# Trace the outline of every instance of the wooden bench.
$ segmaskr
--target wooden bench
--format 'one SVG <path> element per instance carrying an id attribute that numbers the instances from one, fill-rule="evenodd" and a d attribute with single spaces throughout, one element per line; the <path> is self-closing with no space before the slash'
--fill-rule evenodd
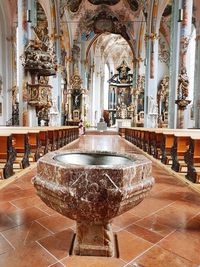
<path id="1" fill-rule="evenodd" d="M 174 141 L 174 132 L 165 132 L 163 133 L 162 134 L 161 152 L 161 162 L 164 164 L 169 164 L 171 159 L 171 149 L 173 145 Z"/>
<path id="2" fill-rule="evenodd" d="M 0 130 L 7 131 L 9 131 L 8 130 L 12 132 L 15 131 L 26 131 L 28 134 L 28 141 L 31 151 L 31 152 L 29 155 L 29 157 L 32 157 L 34 161 L 37 161 L 41 155 L 45 154 L 43 153 L 42 152 L 42 144 L 41 139 L 42 141 L 43 132 L 37 127 L 23 127 L 17 126 L 19 127 L 0 127 Z"/>
<path id="3" fill-rule="evenodd" d="M 177 172 L 184 172 L 183 169 L 184 166 L 185 170 L 187 166 L 187 162 L 186 164 L 184 158 L 185 157 L 185 153 L 187 152 L 189 148 L 190 140 L 191 136 L 198 137 L 200 136 L 200 132 L 199 131 L 191 130 L 186 130 L 183 132 L 184 131 L 180 132 L 174 134 L 174 143 L 171 149 L 172 165 L 172 169 Z M 185 171 L 186 172 L 187 170 L 186 169 Z"/>
<path id="4" fill-rule="evenodd" d="M 30 165 L 29 160 L 29 155 L 31 151 L 30 148 L 29 141 L 28 132 L 26 129 L 22 129 L 15 127 L 0 127 L 1 134 L 2 133 L 8 133 L 12 134 L 12 140 L 14 148 L 16 152 L 16 158 L 14 162 L 14 164 L 19 164 L 20 169 L 21 168 L 25 168 L 29 166 Z"/>
<path id="5" fill-rule="evenodd" d="M 40 137 L 40 131 L 38 130 L 32 129 L 28 129 L 28 133 L 29 143 L 31 149 L 31 153 L 33 153 L 34 158 L 32 159 L 36 162 L 40 157 L 42 152 L 42 147 Z"/>
<path id="6" fill-rule="evenodd" d="M 10 133 L 2 133 L 1 131 L 0 136 L 0 161 L 1 171 L 0 173 L 1 179 L 5 179 L 8 178 L 14 174 L 13 169 L 13 163 L 16 158 L 16 152 L 13 146 L 12 134 Z"/>
<path id="7" fill-rule="evenodd" d="M 118 132 L 121 137 L 125 137 L 125 132 L 126 128 L 122 127 L 120 128 L 119 128 Z"/>
<path id="8" fill-rule="evenodd" d="M 184 158 L 187 165 L 187 171 L 186 178 L 191 181 L 195 183 L 200 183 L 200 135 L 198 136 L 191 136 L 189 142 L 189 148 L 188 150 L 185 154 Z"/>
<path id="9" fill-rule="evenodd" d="M 140 128 L 137 127 L 133 128 L 125 128 L 125 138 L 151 155 L 156 158 L 161 160 L 162 163 L 167 164 L 171 163 L 171 167 L 174 171 L 179 172 L 187 172 L 186 178 L 194 182 L 200 182 L 200 130 L 194 129 L 172 129 L 160 128 L 156 129 Z"/>

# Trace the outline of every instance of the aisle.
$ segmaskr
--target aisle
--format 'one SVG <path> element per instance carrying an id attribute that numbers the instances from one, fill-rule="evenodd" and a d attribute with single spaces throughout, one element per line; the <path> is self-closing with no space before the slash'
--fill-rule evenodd
<path id="1" fill-rule="evenodd" d="M 75 222 L 60 215 L 49 208 L 36 196 L 35 191 L 30 179 L 37 173 L 35 168 L 28 173 L 24 174 L 15 181 L 8 185 L 0 191 L 0 266 L 5 267 L 30 267 L 35 266 L 40 267 L 44 267 L 48 266 L 57 267 L 65 266 L 70 267 L 131 267 L 138 266 L 153 267 L 200 266 L 200 255 L 199 251 L 200 243 L 200 197 L 162 169 L 153 164 L 153 175 L 156 179 L 156 183 L 153 188 L 149 197 L 135 208 L 114 219 L 113 224 L 113 229 L 117 233 L 119 252 L 119 258 L 83 257 L 69 256 L 70 244 L 73 237 L 75 226 Z M 72 149 L 76 148 L 98 150 L 138 153 L 138 149 L 130 145 L 118 136 L 114 135 L 83 135 L 80 140 L 68 145 L 63 149 Z"/>

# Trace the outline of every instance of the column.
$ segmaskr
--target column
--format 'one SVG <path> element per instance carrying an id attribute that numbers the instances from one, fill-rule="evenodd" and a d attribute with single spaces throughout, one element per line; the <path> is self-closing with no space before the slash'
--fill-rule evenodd
<path id="1" fill-rule="evenodd" d="M 60 7 L 59 5 L 59 1 L 54 1 L 55 7 L 55 40 L 56 50 L 55 52 L 56 54 L 57 63 L 60 67 L 61 63 L 61 54 L 60 35 L 60 16 L 59 11 Z M 61 100 L 62 102 L 61 94 L 62 96 L 61 81 L 61 71 L 59 70 L 56 75 L 54 92 L 54 96 L 57 100 L 59 115 L 59 121 L 58 125 L 61 125 L 61 121 L 62 105 Z"/>
<path id="2" fill-rule="evenodd" d="M 22 65 L 22 61 L 21 56 L 23 55 L 24 51 L 24 46 L 27 44 L 23 41 L 26 40 L 26 1 L 24 0 L 18 0 L 17 4 L 18 10 L 18 19 L 17 40 L 17 84 L 19 91 L 19 125 L 21 126 L 25 124 L 26 124 L 27 116 L 27 105 L 24 101 L 24 90 L 26 85 L 25 84 L 24 69 Z"/>
<path id="3" fill-rule="evenodd" d="M 67 98 L 67 108 L 68 106 L 67 114 L 67 120 L 70 121 L 72 120 L 72 110 L 71 95 L 71 89 L 68 89 Z"/>
<path id="4" fill-rule="evenodd" d="M 135 100 L 135 123 L 137 123 L 137 119 L 138 115 L 137 113 L 138 109 L 138 102 L 139 94 L 141 93 L 142 89 L 142 80 L 141 69 L 141 65 L 144 60 L 139 54 L 139 57 L 136 59 L 137 63 L 138 74 L 137 77 L 137 87 L 134 92 L 135 97 L 134 102 Z"/>
<path id="5" fill-rule="evenodd" d="M 178 128 L 185 128 L 184 121 L 184 112 L 188 105 L 191 101 L 187 99 L 188 97 L 188 88 L 189 82 L 187 73 L 186 56 L 189 43 L 190 39 L 191 29 L 192 16 L 193 4 L 193 0 L 183 0 L 182 2 L 183 16 L 183 20 L 181 26 L 180 50 L 180 56 L 179 75 L 178 80 L 177 95 L 177 99 L 175 102 L 178 106 L 177 127 Z"/>
<path id="6" fill-rule="evenodd" d="M 177 91 L 176 89 L 178 85 L 178 81 L 179 61 L 180 41 L 180 23 L 178 23 L 179 15 L 179 8 L 181 8 L 181 4 L 182 0 L 174 0 L 174 2 L 172 6 L 172 13 L 170 31 L 171 32 L 170 39 L 171 39 L 170 44 L 170 59 L 169 78 L 170 76 L 169 83 L 169 95 L 168 116 L 168 127 L 171 128 L 176 128 L 177 114 L 177 109 L 175 103 L 174 105 L 177 95 Z"/>
<path id="7" fill-rule="evenodd" d="M 146 32 L 147 33 L 145 37 L 146 57 L 147 61 L 145 81 L 145 93 L 144 98 L 145 96 L 144 111 L 144 126 L 152 128 L 152 127 L 156 127 L 157 121 L 156 114 L 156 110 L 154 107 L 152 110 L 152 106 L 156 106 L 157 100 L 156 102 L 157 94 L 157 83 L 158 61 L 158 26 L 157 28 L 158 20 L 158 10 L 159 2 L 158 0 L 154 0 L 152 5 L 152 9 L 149 13 Z"/>
<path id="8" fill-rule="evenodd" d="M 144 120 L 144 126 L 147 127 L 152 128 L 157 127 L 156 107 L 157 101 L 157 83 L 158 61 L 158 34 L 154 32 L 149 35 L 146 36 L 147 48 L 146 56 L 147 58 L 147 63 L 145 81 L 145 88 L 144 97 L 145 95 L 144 112 L 145 117 Z"/>
<path id="9" fill-rule="evenodd" d="M 200 21 L 197 21 L 196 36 L 196 52 L 195 69 L 195 73 L 194 90 L 194 112 L 195 124 L 195 128 L 200 128 L 200 92 L 199 87 L 200 89 L 200 74 L 199 76 L 200 70 Z"/>
<path id="10" fill-rule="evenodd" d="M 35 2 L 30 0 L 28 0 L 27 10 L 30 10 L 30 21 L 27 21 L 27 34 L 28 36 L 27 41 L 34 39 L 33 34 L 32 25 L 33 27 L 34 13 L 36 12 L 35 8 L 36 8 Z M 38 120 L 36 115 L 36 111 L 35 107 L 31 106 L 32 105 L 27 105 L 28 121 L 28 126 L 29 126 L 33 127 L 38 125 Z M 27 80 L 31 81 L 31 77 L 30 73 L 27 73 Z M 35 78 L 33 78 L 33 79 L 35 83 Z"/>
<path id="11" fill-rule="evenodd" d="M 81 111 L 81 118 L 84 122 L 85 120 L 85 89 L 82 89 L 82 96 Z"/>

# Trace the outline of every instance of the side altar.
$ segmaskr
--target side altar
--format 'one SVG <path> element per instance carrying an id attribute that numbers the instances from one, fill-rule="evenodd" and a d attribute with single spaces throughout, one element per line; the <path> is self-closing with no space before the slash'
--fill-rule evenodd
<path id="1" fill-rule="evenodd" d="M 70 84 L 70 88 L 67 91 L 67 102 L 65 107 L 66 123 L 67 125 L 71 125 L 72 122 L 78 122 L 82 119 L 84 122 L 86 113 L 85 108 L 85 100 L 86 90 L 82 88 L 82 81 L 79 74 L 78 75 L 78 71 L 76 71 L 76 73 L 72 76 Z"/>

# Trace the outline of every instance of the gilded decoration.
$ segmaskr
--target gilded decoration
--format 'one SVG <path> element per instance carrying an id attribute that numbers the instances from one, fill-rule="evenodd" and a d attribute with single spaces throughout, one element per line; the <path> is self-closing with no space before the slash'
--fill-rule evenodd
<path id="1" fill-rule="evenodd" d="M 125 40 L 129 40 L 130 39 L 127 33 L 127 29 L 125 24 L 121 23 L 118 19 L 113 13 L 112 15 L 112 11 L 107 8 L 105 8 L 105 5 L 98 10 L 94 12 L 86 12 L 84 17 L 83 18 L 80 23 L 80 31 L 83 32 L 89 32 L 89 33 L 94 31 L 95 34 L 100 34 L 106 32 L 117 34 L 121 34 L 121 35 Z"/>
<path id="2" fill-rule="evenodd" d="M 73 90 L 76 89 L 81 89 L 82 80 L 81 79 L 80 75 L 76 73 L 76 74 L 73 75 L 71 79 L 71 86 Z"/>
<path id="3" fill-rule="evenodd" d="M 51 86 L 47 84 L 27 84 L 28 91 L 29 95 L 29 99 L 28 102 L 31 106 L 40 107 L 38 108 L 47 107 L 51 107 L 51 92 L 52 86 Z"/>
<path id="4" fill-rule="evenodd" d="M 24 68 L 31 73 L 35 73 L 39 75 L 47 76 L 54 75 L 56 74 L 56 70 L 57 68 L 55 58 L 54 46 L 50 37 L 48 33 L 47 22 L 45 21 L 40 21 L 41 17 L 38 18 L 38 23 L 36 27 L 33 27 L 34 39 L 30 40 L 28 44 L 25 49 L 24 54 L 22 57 L 22 60 Z"/>
<path id="5" fill-rule="evenodd" d="M 109 85 L 109 101 L 108 106 L 109 112 L 110 124 L 113 125 L 116 123 L 116 119 L 128 119 L 133 120 L 135 115 L 136 110 L 136 106 L 133 104 L 132 93 L 133 74 L 129 73 L 131 69 L 128 67 L 127 63 L 123 60 L 119 67 L 116 69 L 118 73 L 114 74 L 108 81 Z"/>

